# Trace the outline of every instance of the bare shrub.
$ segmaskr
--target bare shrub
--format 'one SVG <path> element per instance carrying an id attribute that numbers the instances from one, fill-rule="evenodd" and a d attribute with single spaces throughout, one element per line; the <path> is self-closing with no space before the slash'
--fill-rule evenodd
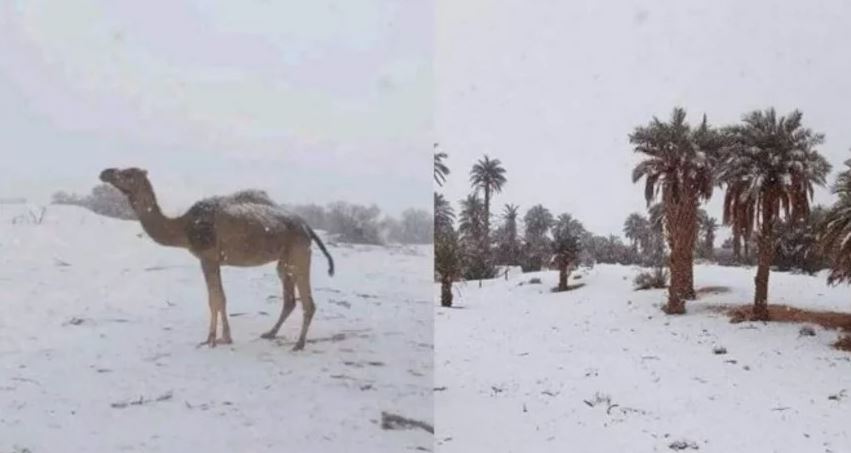
<path id="1" fill-rule="evenodd" d="M 635 278 L 633 282 L 635 290 L 662 289 L 667 287 L 668 273 L 665 268 L 655 268 L 652 272 L 646 271 L 639 273 Z"/>

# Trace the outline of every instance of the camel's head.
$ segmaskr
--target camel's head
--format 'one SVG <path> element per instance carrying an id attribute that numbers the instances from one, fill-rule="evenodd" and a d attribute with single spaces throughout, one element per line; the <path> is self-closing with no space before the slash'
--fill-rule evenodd
<path id="1" fill-rule="evenodd" d="M 110 184 L 126 195 L 135 195 L 143 191 L 150 189 L 150 183 L 147 177 L 147 172 L 143 169 L 132 167 L 133 168 L 120 169 L 110 168 L 101 172 L 100 176 L 100 180 Z"/>

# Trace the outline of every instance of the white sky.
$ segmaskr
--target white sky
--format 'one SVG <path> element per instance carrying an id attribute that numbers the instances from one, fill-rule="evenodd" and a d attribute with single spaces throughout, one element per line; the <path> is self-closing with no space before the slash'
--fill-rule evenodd
<path id="1" fill-rule="evenodd" d="M 340 199 L 377 204 L 393 214 L 411 206 L 431 208 L 431 145 L 433 141 L 433 5 L 425 1 L 165 0 L 120 3 L 100 0 L 0 1 L 0 192 L 0 198 L 21 196 L 43 201 L 58 189 L 88 192 L 104 167 L 133 165 L 148 168 L 162 204 L 185 208 L 195 197 L 253 186 L 267 190 L 282 202 L 327 202 Z"/>
<path id="2" fill-rule="evenodd" d="M 439 1 L 436 42 L 436 129 L 442 150 L 449 154 L 450 180 L 443 190 L 455 204 L 469 192 L 468 175 L 470 167 L 484 152 L 503 161 L 509 182 L 493 202 L 498 213 L 508 201 L 520 205 L 522 212 L 540 202 L 556 214 L 570 211 L 596 234 L 620 233 L 627 213 L 644 210 L 643 185 L 631 183 L 631 169 L 638 160 L 626 138 L 635 126 L 645 124 L 655 115 L 666 119 L 675 105 L 687 107 L 691 123 L 697 123 L 704 111 L 715 125 L 737 121 L 746 111 L 774 106 L 783 114 L 800 107 L 806 125 L 827 135 L 821 150 L 836 168 L 848 157 L 851 144 L 851 49 L 851 4 L 841 1 L 795 2 L 719 0 L 708 2 L 686 1 L 523 1 Z M 720 219 L 721 197 L 717 190 L 708 212 Z M 817 202 L 831 201 L 826 189 L 817 195 Z"/>

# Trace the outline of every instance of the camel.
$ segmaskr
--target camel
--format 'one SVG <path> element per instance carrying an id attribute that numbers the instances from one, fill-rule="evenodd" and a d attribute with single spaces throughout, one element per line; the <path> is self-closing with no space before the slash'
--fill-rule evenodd
<path id="1" fill-rule="evenodd" d="M 277 272 L 283 287 L 283 304 L 281 312 L 273 327 L 260 336 L 267 339 L 275 338 L 281 326 L 296 307 L 295 291 L 297 287 L 303 310 L 303 318 L 300 334 L 293 350 L 304 349 L 308 329 L 315 311 L 315 306 L 311 293 L 310 276 L 311 244 L 314 240 L 329 262 L 329 276 L 334 274 L 334 262 L 322 241 L 304 220 L 283 210 L 271 200 L 265 192 L 256 190 L 245 190 L 230 195 L 207 198 L 196 203 L 184 214 L 176 218 L 166 217 L 160 209 L 146 170 L 135 168 L 119 169 L 109 168 L 100 173 L 101 181 L 111 184 L 126 196 L 137 215 L 145 232 L 160 245 L 187 249 L 200 261 L 207 288 L 210 317 L 208 336 L 199 346 L 233 343 L 226 308 L 226 299 L 222 284 L 220 267 L 224 265 L 246 267 L 263 265 L 277 261 Z M 218 318 L 222 322 L 222 338 L 217 338 Z"/>

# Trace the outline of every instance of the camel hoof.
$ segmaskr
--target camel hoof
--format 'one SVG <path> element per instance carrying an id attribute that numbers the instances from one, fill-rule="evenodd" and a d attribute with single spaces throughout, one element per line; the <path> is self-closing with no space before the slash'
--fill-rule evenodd
<path id="1" fill-rule="evenodd" d="M 210 334 L 205 341 L 200 342 L 197 346 L 199 348 L 206 345 L 207 346 L 211 347 L 211 348 L 216 346 L 216 343 L 215 334 Z"/>
<path id="2" fill-rule="evenodd" d="M 219 344 L 228 345 L 233 343 L 233 342 L 231 338 L 220 338 L 222 339 L 218 339 L 214 342 L 214 346 L 215 344 Z"/>
<path id="3" fill-rule="evenodd" d="M 299 351 L 303 350 L 305 345 L 304 342 L 299 342 L 295 344 L 295 345 L 292 349 L 292 351 Z"/>
<path id="4" fill-rule="evenodd" d="M 260 335 L 260 337 L 264 339 L 271 340 L 276 338 L 276 333 L 274 332 L 266 332 Z"/>

